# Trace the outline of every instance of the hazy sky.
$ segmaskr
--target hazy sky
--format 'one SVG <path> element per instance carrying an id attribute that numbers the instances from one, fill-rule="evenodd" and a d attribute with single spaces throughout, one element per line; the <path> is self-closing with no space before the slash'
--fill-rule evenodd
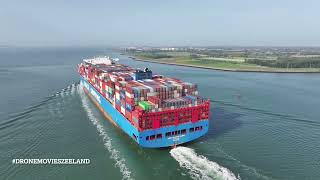
<path id="1" fill-rule="evenodd" d="M 320 0 L 314 0 L 206 0 L 183 0 L 116 0 L 112 1 L 106 0 L 19 0 L 0 0 L 0 45 L 33 46 L 72 46 L 77 45 L 81 46 L 100 45 L 130 46 L 137 45 L 262 45 L 283 46 L 287 45 L 296 46 L 320 46 Z"/>

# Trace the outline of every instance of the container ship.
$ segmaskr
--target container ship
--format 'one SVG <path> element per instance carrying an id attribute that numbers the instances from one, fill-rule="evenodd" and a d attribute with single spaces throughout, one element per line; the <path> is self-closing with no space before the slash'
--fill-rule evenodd
<path id="1" fill-rule="evenodd" d="M 84 59 L 77 67 L 81 79 L 80 83 L 84 91 L 90 98 L 108 120 L 118 127 L 138 144 L 143 147 L 152 148 L 169 147 L 188 142 L 196 139 L 207 133 L 209 125 L 210 100 L 198 96 L 197 85 L 179 80 L 180 79 L 166 77 L 154 74 L 149 68 L 137 69 L 118 63 L 118 59 L 114 59 L 107 57 L 98 57 L 91 59 Z"/>

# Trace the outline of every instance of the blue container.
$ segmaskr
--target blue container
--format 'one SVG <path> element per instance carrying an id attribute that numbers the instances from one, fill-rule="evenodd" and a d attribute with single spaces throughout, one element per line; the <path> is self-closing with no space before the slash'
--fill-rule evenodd
<path id="1" fill-rule="evenodd" d="M 187 96 L 183 96 L 186 98 L 190 100 L 191 100 L 193 106 L 194 104 L 195 106 L 195 102 L 197 99 L 197 97 L 189 95 L 185 95 Z"/>
<path id="2" fill-rule="evenodd" d="M 116 104 L 118 105 L 122 104 L 121 103 L 119 99 L 116 99 Z"/>
<path id="3" fill-rule="evenodd" d="M 151 79 L 152 79 L 152 71 L 148 70 L 143 71 L 141 70 L 137 70 L 134 74 L 133 79 L 136 80 Z"/>
<path id="4" fill-rule="evenodd" d="M 126 103 L 126 110 L 130 112 L 132 111 L 132 106 L 131 105 Z"/>

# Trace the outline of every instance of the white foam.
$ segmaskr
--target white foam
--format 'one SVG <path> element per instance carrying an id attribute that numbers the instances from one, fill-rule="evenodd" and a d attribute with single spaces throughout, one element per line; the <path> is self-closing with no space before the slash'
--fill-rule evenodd
<path id="1" fill-rule="evenodd" d="M 58 92 L 56 92 L 55 96 L 61 96 L 63 99 L 65 96 L 74 95 L 77 87 L 78 86 L 74 83 L 70 85 L 65 88 L 62 89 Z"/>
<path id="2" fill-rule="evenodd" d="M 66 90 L 65 92 L 64 90 L 64 93 L 67 97 L 69 95 L 71 91 L 70 90 Z"/>
<path id="3" fill-rule="evenodd" d="M 89 119 L 96 127 L 99 133 L 103 140 L 105 148 L 107 149 L 110 154 L 110 158 L 115 161 L 115 166 L 119 168 L 121 173 L 122 173 L 122 179 L 132 179 L 130 175 L 131 175 L 131 173 L 129 169 L 127 167 L 125 163 L 125 159 L 120 156 L 119 151 L 115 149 L 112 145 L 112 140 L 108 135 L 104 129 L 102 124 L 99 121 L 94 115 L 92 111 L 89 106 L 88 101 L 85 96 L 79 85 L 78 87 L 78 91 L 81 98 L 82 104 L 87 114 Z"/>
<path id="4" fill-rule="evenodd" d="M 171 150 L 170 153 L 173 158 L 178 161 L 179 165 L 183 168 L 185 168 L 191 177 L 193 179 L 210 180 L 214 179 L 233 180 L 238 180 L 240 179 L 239 175 L 237 178 L 230 170 L 226 168 L 221 166 L 215 162 L 213 162 L 209 160 L 205 157 L 201 155 L 197 155 L 195 151 L 192 149 L 185 147 L 178 147 Z"/>
<path id="5" fill-rule="evenodd" d="M 75 93 L 75 87 L 73 83 L 71 89 L 71 94 L 74 95 Z"/>
<path id="6" fill-rule="evenodd" d="M 60 95 L 63 99 L 64 95 L 64 91 L 62 91 L 64 90 L 60 91 Z"/>

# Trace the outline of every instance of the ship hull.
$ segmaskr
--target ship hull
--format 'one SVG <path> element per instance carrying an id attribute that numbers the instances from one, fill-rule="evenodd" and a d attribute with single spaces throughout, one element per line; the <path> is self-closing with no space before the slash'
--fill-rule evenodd
<path id="1" fill-rule="evenodd" d="M 139 131 L 133 125 L 105 98 L 87 81 L 80 75 L 81 80 L 80 81 L 81 86 L 85 92 L 102 113 L 110 122 L 119 128 L 131 138 L 139 145 L 143 147 L 149 148 L 153 148 L 168 147 L 192 141 L 202 136 L 208 132 L 209 123 L 208 119 L 200 120 L 196 122 L 191 122 L 175 125 L 157 128 L 158 129 L 154 129 Z M 166 136 L 166 132 L 181 132 L 185 129 L 185 133 L 181 134 L 177 134 L 173 136 Z M 149 137 L 155 136 L 161 134 L 161 138 L 156 138 L 151 140 Z M 190 129 L 194 129 L 197 127 L 202 130 L 192 131 L 191 133 Z"/>

